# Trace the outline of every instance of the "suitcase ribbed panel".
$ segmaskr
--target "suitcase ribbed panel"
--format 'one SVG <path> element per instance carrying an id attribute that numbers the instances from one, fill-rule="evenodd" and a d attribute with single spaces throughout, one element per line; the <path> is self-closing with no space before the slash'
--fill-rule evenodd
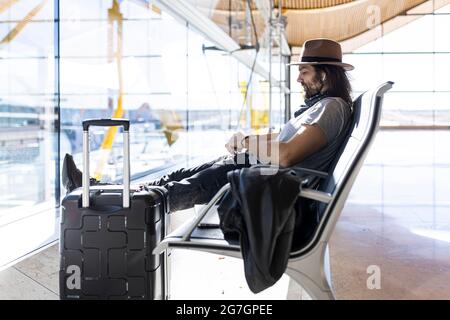
<path id="1" fill-rule="evenodd" d="M 155 246 L 164 238 L 166 231 L 166 224 L 164 220 L 168 209 L 166 195 L 162 189 L 135 192 L 131 194 L 130 208 L 122 208 L 122 197 L 120 189 L 98 187 L 91 187 L 90 196 L 90 208 L 81 208 L 81 189 L 77 189 L 67 196 L 62 203 L 60 246 L 61 259 L 60 264 L 60 299 L 159 299 L 164 298 L 164 270 L 160 267 L 163 256 L 155 256 L 151 253 Z"/>

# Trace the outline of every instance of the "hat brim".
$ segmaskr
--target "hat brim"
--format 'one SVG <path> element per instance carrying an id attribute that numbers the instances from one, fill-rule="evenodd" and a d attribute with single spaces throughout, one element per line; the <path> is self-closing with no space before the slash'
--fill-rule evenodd
<path id="1" fill-rule="evenodd" d="M 294 65 L 332 65 L 341 66 L 344 70 L 349 71 L 353 70 L 354 68 L 354 66 L 346 63 L 341 62 L 337 62 L 333 61 L 328 62 L 324 61 L 326 62 L 300 62 L 290 63 L 288 64 L 289 66 Z"/>

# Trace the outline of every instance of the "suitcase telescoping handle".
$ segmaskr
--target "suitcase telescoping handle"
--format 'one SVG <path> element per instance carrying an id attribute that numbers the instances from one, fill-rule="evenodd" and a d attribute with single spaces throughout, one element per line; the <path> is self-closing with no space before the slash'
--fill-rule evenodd
<path id="1" fill-rule="evenodd" d="M 82 121 L 83 129 L 83 161 L 82 184 L 82 207 L 85 208 L 89 207 L 89 189 L 90 185 L 89 164 L 89 126 L 124 126 L 123 154 L 124 156 L 123 189 L 123 208 L 129 208 L 130 202 L 130 161 L 129 138 L 129 127 L 130 125 L 129 120 L 125 119 L 111 118 L 113 119 L 93 119 Z"/>

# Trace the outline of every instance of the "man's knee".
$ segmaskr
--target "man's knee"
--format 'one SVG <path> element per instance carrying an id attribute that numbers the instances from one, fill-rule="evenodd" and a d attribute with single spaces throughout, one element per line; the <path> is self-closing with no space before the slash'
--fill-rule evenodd
<path id="1" fill-rule="evenodd" d="M 234 162 L 233 156 L 231 155 L 225 155 L 216 159 L 213 165 L 213 167 L 221 166 L 229 164 L 233 164 Z"/>

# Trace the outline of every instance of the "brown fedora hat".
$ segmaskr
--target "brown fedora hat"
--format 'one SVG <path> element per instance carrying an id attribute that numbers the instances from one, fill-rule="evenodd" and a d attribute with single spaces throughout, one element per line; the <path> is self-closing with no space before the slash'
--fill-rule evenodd
<path id="1" fill-rule="evenodd" d="M 299 62 L 293 63 L 288 64 L 291 65 L 317 65 L 322 64 L 342 66 L 344 70 L 349 71 L 354 69 L 354 66 L 342 62 L 342 52 L 341 47 L 339 43 L 330 39 L 323 38 L 314 39 L 308 40 L 304 43 L 302 53 Z"/>

